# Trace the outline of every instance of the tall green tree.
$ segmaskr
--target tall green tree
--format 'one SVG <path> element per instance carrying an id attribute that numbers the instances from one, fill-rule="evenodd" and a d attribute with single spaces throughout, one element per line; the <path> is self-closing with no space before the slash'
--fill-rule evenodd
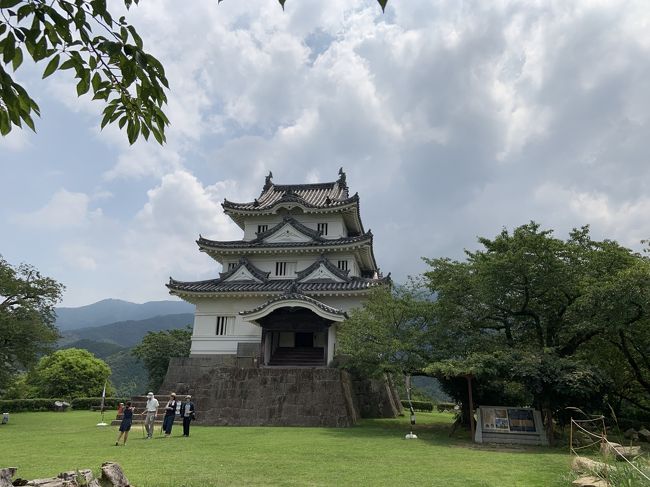
<path id="1" fill-rule="evenodd" d="M 608 372 L 614 385 L 614 393 L 620 399 L 650 413 L 650 262 L 646 256 L 637 258 L 634 266 L 607 278 L 600 279 L 593 283 L 589 293 L 581 302 L 583 313 L 589 316 L 604 332 L 597 337 L 590 351 L 592 358 L 598 362 L 600 367 Z"/>
<path id="2" fill-rule="evenodd" d="M 603 282 L 629 282 L 628 277 L 633 270 L 644 272 L 644 258 L 612 241 L 595 241 L 590 237 L 588 227 L 574 230 L 566 241 L 555 237 L 552 231 L 541 229 L 537 223 L 532 222 L 517 228 L 511 233 L 505 230 L 493 239 L 480 238 L 483 249 L 467 253 L 463 262 L 446 259 L 425 259 L 431 268 L 424 276 L 431 291 L 436 293 L 435 317 L 447 334 L 457 337 L 449 358 L 462 362 L 469 360 L 491 373 L 482 373 L 485 382 L 500 377 L 523 385 L 534 405 L 549 413 L 558 413 L 568 406 L 596 407 L 603 404 L 597 400 L 609 388 L 608 379 L 585 351 L 588 346 L 595 346 L 596 339 L 610 334 L 613 327 L 623 326 L 624 315 L 604 306 L 595 306 L 596 296 L 614 298 Z"/>
<path id="3" fill-rule="evenodd" d="M 578 406 L 585 410 L 604 410 L 607 402 L 645 408 L 650 404 L 650 264 L 648 256 L 636 253 L 610 240 L 597 241 L 591 238 L 588 227 L 575 229 L 565 241 L 532 221 L 511 231 L 504 230 L 493 239 L 480 238 L 481 249 L 467 252 L 465 260 L 425 259 L 431 268 L 421 277 L 427 293 L 416 287 L 403 288 L 400 293 L 377 292 L 342 325 L 341 350 L 352 356 L 351 363 L 377 371 L 402 370 L 434 376 L 440 379 L 446 392 L 467 405 L 467 376 L 473 376 L 475 404 L 533 405 L 560 419 L 567 406 Z"/>
<path id="4" fill-rule="evenodd" d="M 40 397 L 58 397 L 62 398 L 89 397 L 101 396 L 105 384 L 107 384 L 107 396 L 113 392 L 108 380 L 111 374 L 111 368 L 102 360 L 97 358 L 87 350 L 71 348 L 57 351 L 40 359 L 35 368 L 29 373 L 28 382 L 35 386 Z"/>
<path id="5" fill-rule="evenodd" d="M 352 311 L 348 319 L 341 324 L 337 332 L 337 349 L 340 359 L 345 366 L 361 371 L 364 376 L 379 376 L 386 373 L 400 376 L 404 374 L 414 375 L 420 374 L 433 359 L 436 350 L 433 346 L 431 333 L 432 307 L 429 293 L 413 282 L 406 286 L 384 287 L 374 290 L 363 307 Z"/>
<path id="6" fill-rule="evenodd" d="M 150 389 L 157 392 L 163 381 L 172 357 L 188 357 L 190 353 L 192 331 L 190 326 L 184 329 L 175 329 L 156 332 L 148 332 L 145 336 L 140 344 L 133 348 L 132 353 L 142 361 L 148 373 Z"/>
<path id="7" fill-rule="evenodd" d="M 0 392 L 7 386 L 13 375 L 34 365 L 39 355 L 47 352 L 59 336 L 58 331 L 54 324 L 55 320 L 54 306 L 61 298 L 64 287 L 52 278 L 43 276 L 32 266 L 23 263 L 15 267 L 0 257 Z"/>

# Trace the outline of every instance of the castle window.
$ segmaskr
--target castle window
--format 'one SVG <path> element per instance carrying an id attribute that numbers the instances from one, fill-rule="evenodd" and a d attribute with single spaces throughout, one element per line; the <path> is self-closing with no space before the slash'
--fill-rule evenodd
<path id="1" fill-rule="evenodd" d="M 231 262 L 229 263 L 228 264 L 228 271 L 230 271 L 236 268 L 238 264 L 235 262 Z"/>
<path id="2" fill-rule="evenodd" d="M 278 276 L 283 276 L 287 275 L 287 262 L 276 262 L 275 275 Z"/>
<path id="3" fill-rule="evenodd" d="M 228 318 L 230 317 L 224 316 L 217 316 L 216 319 L 216 335 L 219 336 L 223 336 L 227 334 L 227 330 Z"/>
<path id="4" fill-rule="evenodd" d="M 318 233 L 319 231 L 321 235 L 327 235 L 328 233 L 328 223 L 318 223 L 317 226 Z"/>
<path id="5" fill-rule="evenodd" d="M 338 260 L 337 265 L 338 268 L 343 271 L 347 271 L 348 269 L 348 261 L 346 260 Z"/>
<path id="6" fill-rule="evenodd" d="M 275 276 L 282 277 L 294 277 L 296 270 L 296 262 L 276 262 L 275 271 Z"/>
<path id="7" fill-rule="evenodd" d="M 258 225 L 257 230 L 258 235 L 260 233 L 266 232 L 268 229 L 268 225 Z"/>

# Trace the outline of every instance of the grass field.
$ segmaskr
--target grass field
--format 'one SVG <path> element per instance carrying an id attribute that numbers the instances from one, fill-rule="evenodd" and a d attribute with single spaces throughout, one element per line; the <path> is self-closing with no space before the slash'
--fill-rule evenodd
<path id="1" fill-rule="evenodd" d="M 0 466 L 16 466 L 21 478 L 51 477 L 62 471 L 89 467 L 97 473 L 103 461 L 116 461 L 123 467 L 128 478 L 136 487 L 262 486 L 340 486 L 345 485 L 382 486 L 535 487 L 568 486 L 565 476 L 568 471 L 569 457 L 566 451 L 546 448 L 527 448 L 502 450 L 473 444 L 467 439 L 447 438 L 453 416 L 445 413 L 419 414 L 416 430 L 419 440 L 403 440 L 408 428 L 407 419 L 385 420 L 364 420 L 361 425 L 352 428 L 210 427 L 193 426 L 190 438 L 183 438 L 181 424 L 176 424 L 171 438 L 156 438 L 150 441 L 143 440 L 140 425 L 134 426 L 126 446 L 114 446 L 118 427 L 97 427 L 99 414 L 82 411 L 59 413 L 12 413 L 9 424 L 0 426 Z"/>

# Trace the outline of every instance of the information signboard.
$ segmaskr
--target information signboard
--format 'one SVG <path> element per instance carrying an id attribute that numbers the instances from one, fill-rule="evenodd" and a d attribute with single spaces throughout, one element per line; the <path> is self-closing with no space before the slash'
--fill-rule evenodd
<path id="1" fill-rule="evenodd" d="M 529 408 L 498 407 L 480 406 L 477 412 L 477 427 L 475 437 L 475 441 L 480 443 L 484 442 L 505 443 L 534 444 L 543 445 L 548 444 L 539 411 Z"/>

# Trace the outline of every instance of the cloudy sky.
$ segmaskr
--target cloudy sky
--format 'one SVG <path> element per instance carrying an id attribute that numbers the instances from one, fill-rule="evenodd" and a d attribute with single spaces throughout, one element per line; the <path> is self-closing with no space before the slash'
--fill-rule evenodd
<path id="1" fill-rule="evenodd" d="M 400 281 L 425 269 L 420 256 L 461 258 L 463 248 L 476 248 L 476 239 L 534 220 L 564 237 L 571 228 L 590 223 L 595 237 L 615 239 L 635 249 L 650 235 L 650 5 L 645 1 L 526 1 L 390 0 L 384 15 L 374 0 L 287 0 L 284 13 L 275 0 L 194 0 L 181 9 L 177 0 L 144 0 L 127 14 L 150 51 L 165 64 L 171 87 L 167 112 L 172 124 L 165 147 L 143 141 L 130 146 L 116 127 L 99 130 L 101 104 L 77 97 L 68 71 L 40 81 L 43 65 L 22 67 L 17 76 L 42 107 L 36 133 L 16 131 L 0 141 L 0 253 L 11 263 L 27 262 L 68 286 L 62 305 L 75 307 L 110 297 L 139 302 L 168 297 L 164 284 L 170 275 L 187 281 L 216 277 L 220 267 L 195 247 L 198 234 L 215 239 L 238 239 L 242 232 L 221 213 L 222 198 L 246 202 L 259 195 L 266 173 L 273 171 L 275 183 L 333 181 L 343 165 L 352 192 L 360 192 L 363 223 L 375 234 L 375 253 L 382 270 Z"/>

